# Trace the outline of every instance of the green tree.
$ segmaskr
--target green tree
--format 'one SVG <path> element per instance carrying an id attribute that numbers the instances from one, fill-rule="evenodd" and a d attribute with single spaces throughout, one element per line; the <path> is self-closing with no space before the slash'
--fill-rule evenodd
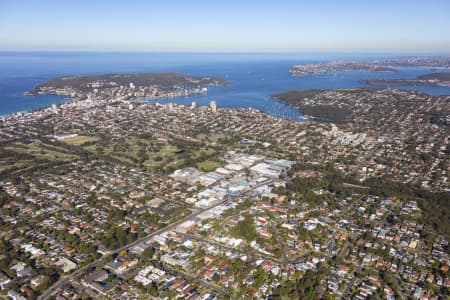
<path id="1" fill-rule="evenodd" d="M 142 254 L 145 258 L 150 259 L 153 257 L 154 253 L 154 249 L 151 247 L 149 247 L 145 249 Z"/>

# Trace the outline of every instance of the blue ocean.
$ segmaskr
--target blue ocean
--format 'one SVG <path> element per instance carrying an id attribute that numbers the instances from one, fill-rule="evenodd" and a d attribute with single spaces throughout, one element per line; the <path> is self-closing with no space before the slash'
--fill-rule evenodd
<path id="1" fill-rule="evenodd" d="M 214 99 L 219 107 L 237 107 L 258 109 L 273 115 L 294 120 L 302 120 L 302 114 L 295 108 L 279 102 L 271 98 L 272 94 L 295 89 L 327 89 L 365 87 L 359 80 L 369 78 L 411 78 L 434 71 L 427 68 L 403 68 L 394 73 L 348 72 L 301 77 L 290 76 L 288 72 L 289 67 L 294 64 L 327 62 L 334 60 L 363 60 L 397 58 L 402 55 L 395 55 L 308 53 L 110 53 L 88 52 L 0 52 L 0 116 L 22 111 L 27 111 L 66 101 L 63 97 L 49 95 L 25 96 L 24 93 L 36 85 L 54 77 L 72 75 L 144 72 L 181 72 L 187 74 L 201 76 L 216 76 L 228 79 L 231 84 L 221 87 L 210 87 L 207 95 L 166 99 L 158 99 L 157 103 L 172 102 L 190 105 L 193 100 L 200 105 L 206 105 Z M 423 86 L 409 87 L 402 86 L 403 89 L 414 89 L 434 95 L 450 94 L 450 88 L 442 87 L 427 87 Z"/>

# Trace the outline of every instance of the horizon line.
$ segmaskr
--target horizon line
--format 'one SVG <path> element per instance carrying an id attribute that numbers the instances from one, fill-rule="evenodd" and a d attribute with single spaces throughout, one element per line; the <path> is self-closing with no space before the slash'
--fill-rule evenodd
<path id="1" fill-rule="evenodd" d="M 450 50 L 446 51 L 426 51 L 422 50 L 412 51 L 390 50 L 382 50 L 350 49 L 300 49 L 296 50 L 280 49 L 236 49 L 210 50 L 174 49 L 146 49 L 141 50 L 123 49 L 124 50 L 116 49 L 109 50 L 107 49 L 0 49 L 0 53 L 50 53 L 54 52 L 65 53 L 172 53 L 211 54 L 244 54 L 248 53 L 269 54 L 310 54 L 314 53 L 329 54 L 358 54 L 393 55 L 416 55 L 423 56 L 427 55 L 438 56 L 450 56 Z"/>

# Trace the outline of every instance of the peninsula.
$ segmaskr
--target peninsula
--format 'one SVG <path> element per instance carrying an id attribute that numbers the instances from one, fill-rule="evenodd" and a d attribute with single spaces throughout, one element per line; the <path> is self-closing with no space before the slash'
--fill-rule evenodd
<path id="1" fill-rule="evenodd" d="M 51 79 L 46 82 L 36 86 L 25 94 L 32 96 L 39 94 L 49 94 L 60 95 L 76 99 L 90 99 L 95 100 L 111 98 L 113 97 L 118 99 L 129 100 L 141 98 L 170 98 L 180 96 L 188 96 L 194 94 L 207 93 L 207 86 L 228 84 L 225 79 L 210 77 L 198 77 L 186 75 L 179 73 L 134 73 L 132 74 L 116 74 L 62 77 Z"/>
<path id="2" fill-rule="evenodd" d="M 390 85 L 418 85 L 437 86 L 441 86 L 450 87 L 450 73 L 432 73 L 418 76 L 414 79 L 369 79 L 361 80 L 361 82 L 371 85 L 385 86 Z"/>
<path id="3" fill-rule="evenodd" d="M 387 126 L 387 121 L 407 119 L 408 128 L 414 128 L 413 121 L 409 120 L 414 115 L 423 119 L 430 125 L 441 125 L 448 131 L 449 96 L 433 96 L 413 91 L 406 91 L 394 89 L 357 88 L 355 89 L 325 90 L 296 90 L 278 94 L 271 96 L 280 101 L 297 107 L 307 115 L 324 122 L 332 122 L 350 130 L 358 132 L 379 132 L 382 127 L 385 132 L 392 132 L 399 125 L 395 122 Z M 407 131 L 405 126 L 402 130 Z"/>

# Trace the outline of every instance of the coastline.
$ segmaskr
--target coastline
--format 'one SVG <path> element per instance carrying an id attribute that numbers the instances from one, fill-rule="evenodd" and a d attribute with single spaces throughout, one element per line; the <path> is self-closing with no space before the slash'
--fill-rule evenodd
<path id="1" fill-rule="evenodd" d="M 207 105 L 212 99 L 223 107 L 251 107 L 273 115 L 293 120 L 303 119 L 297 109 L 272 100 L 269 95 L 295 89 L 334 89 L 367 87 L 360 79 L 378 76 L 366 71 L 344 72 L 335 77 L 331 74 L 298 77 L 290 75 L 287 71 L 294 63 L 306 64 L 312 62 L 323 62 L 348 58 L 348 56 L 341 54 L 314 56 L 312 54 L 272 55 L 261 54 L 257 55 L 206 54 L 201 56 L 183 53 L 179 54 L 161 53 L 157 55 L 144 53 L 133 55 L 131 61 L 125 60 L 125 54 L 107 55 L 103 53 L 96 53 L 93 63 L 86 66 L 82 65 L 92 57 L 85 53 L 54 53 L 50 56 L 44 53 L 9 54 L 2 57 L 0 52 L 0 64 L 5 67 L 0 72 L 0 95 L 1 99 L 0 112 L 2 116 L 29 111 L 67 101 L 63 96 L 39 95 L 35 98 L 23 94 L 33 87 L 52 78 L 70 76 L 70 74 L 98 74 L 164 72 L 177 72 L 199 76 L 205 74 L 230 79 L 230 84 L 223 87 L 212 87 L 205 96 L 201 94 L 191 94 L 188 101 L 184 94 L 180 97 L 170 97 L 174 103 L 189 104 L 193 100 L 199 105 Z M 394 77 L 412 78 L 437 69 L 433 68 L 402 68 L 394 75 L 385 72 L 387 78 Z M 405 86 L 404 89 L 415 89 L 431 95 L 450 95 L 450 87 L 432 86 L 422 86 Z M 388 56 L 366 54 L 364 61 L 380 58 L 388 59 Z M 18 63 L 9 67 L 7 62 L 11 61 L 11 57 L 17 57 Z"/>

